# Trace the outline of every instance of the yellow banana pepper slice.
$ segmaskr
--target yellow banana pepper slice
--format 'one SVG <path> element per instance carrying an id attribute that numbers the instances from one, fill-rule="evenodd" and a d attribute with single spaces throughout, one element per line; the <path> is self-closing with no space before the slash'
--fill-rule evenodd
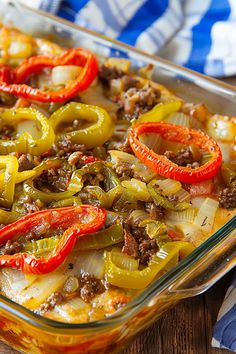
<path id="1" fill-rule="evenodd" d="M 0 139 L 0 154 L 8 154 L 12 152 L 27 153 L 34 155 L 40 155 L 44 152 L 48 151 L 51 147 L 54 142 L 55 136 L 51 124 L 47 118 L 40 112 L 35 109 L 31 108 L 19 108 L 17 109 L 11 109 L 7 110 L 0 115 L 0 129 L 5 125 L 16 127 L 21 123 L 28 120 L 35 121 L 37 130 L 40 136 L 34 137 L 34 134 L 25 131 L 16 135 L 14 139 L 10 140 Z"/>
<path id="2" fill-rule="evenodd" d="M 159 122 L 166 118 L 169 114 L 177 112 L 181 107 L 183 102 L 175 100 L 177 101 L 173 101 L 162 103 L 157 104 L 154 108 L 147 112 L 143 114 L 134 122 L 135 124 L 139 123 L 148 122 Z"/>
<path id="3" fill-rule="evenodd" d="M 72 143 L 80 144 L 84 144 L 88 149 L 103 145 L 112 135 L 114 127 L 112 120 L 108 113 L 103 109 L 99 107 L 90 105 L 86 105 L 81 103 L 76 102 L 72 102 L 60 108 L 55 112 L 52 115 L 49 120 L 59 140 L 65 137 L 71 139 Z M 63 127 L 73 122 L 75 120 L 81 121 L 81 128 L 69 132 L 63 131 Z"/>
<path id="4" fill-rule="evenodd" d="M 166 272 L 171 264 L 172 267 L 178 263 L 179 258 L 184 258 L 194 250 L 194 246 L 190 243 L 182 241 L 177 241 L 173 242 L 167 242 L 152 258 L 148 266 L 142 270 L 137 270 L 131 271 L 124 269 L 120 268 L 112 261 L 111 252 L 105 252 L 105 274 L 107 279 L 111 284 L 121 288 L 138 289 L 142 289 L 146 287 L 156 278 Z"/>

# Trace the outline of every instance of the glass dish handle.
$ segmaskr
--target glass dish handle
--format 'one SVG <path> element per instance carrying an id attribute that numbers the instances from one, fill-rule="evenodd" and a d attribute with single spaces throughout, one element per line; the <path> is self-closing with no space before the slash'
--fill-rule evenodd
<path id="1" fill-rule="evenodd" d="M 236 229 L 231 233 L 213 248 L 209 250 L 202 256 L 195 260 L 190 268 L 183 274 L 168 288 L 168 292 L 179 297 L 184 298 L 195 296 L 204 292 L 212 286 L 235 266 L 236 266 Z"/>

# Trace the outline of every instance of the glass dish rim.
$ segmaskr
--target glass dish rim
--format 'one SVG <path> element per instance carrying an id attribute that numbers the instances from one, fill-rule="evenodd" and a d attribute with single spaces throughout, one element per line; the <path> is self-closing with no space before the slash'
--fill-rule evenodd
<path id="1" fill-rule="evenodd" d="M 225 238 L 233 231 L 236 220 L 236 216 L 234 216 L 216 232 L 199 246 L 186 258 L 180 262 L 173 268 L 160 278 L 155 281 L 132 300 L 121 310 L 103 320 L 76 324 L 69 324 L 52 320 L 37 314 L 32 311 L 0 294 L 0 309 L 9 312 L 20 319 L 28 322 L 32 326 L 43 329 L 48 331 L 57 332 L 63 331 L 63 336 L 72 332 L 74 333 L 84 330 L 103 329 L 114 327 L 127 320 L 134 314 L 143 308 L 150 298 L 166 289 L 171 285 L 196 262 L 202 259 L 206 253 L 215 247 L 219 242 Z M 206 84 L 212 85 L 219 90 L 219 94 L 224 92 L 228 95 L 233 95 L 236 99 L 236 87 L 218 80 L 179 66 L 159 57 L 143 52 L 138 49 L 87 29 L 81 27 L 64 19 L 58 17 L 38 10 L 33 9 L 21 3 L 17 3 L 15 0 L 11 0 L 6 3 L 20 9 L 26 9 L 36 15 L 46 18 L 50 21 L 62 26 L 76 30 L 96 39 L 101 43 L 108 43 L 126 52 L 132 52 L 156 62 L 164 68 L 176 73 L 184 75 L 190 79 L 194 78 L 199 80 Z"/>

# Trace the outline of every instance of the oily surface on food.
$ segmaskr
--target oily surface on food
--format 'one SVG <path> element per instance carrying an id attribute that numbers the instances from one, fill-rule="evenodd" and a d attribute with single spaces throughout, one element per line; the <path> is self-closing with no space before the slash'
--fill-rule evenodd
<path id="1" fill-rule="evenodd" d="M 210 112 L 203 102 L 196 104 L 185 102 L 167 88 L 151 80 L 152 65 L 134 71 L 127 59 L 110 58 L 99 65 L 95 79 L 86 88 L 61 102 L 35 100 L 0 90 L 0 147 L 1 181 L 0 238 L 7 226 L 27 215 L 45 210 L 89 204 L 104 208 L 106 212 L 106 221 L 99 231 L 78 238 L 73 248 L 55 270 L 44 274 L 26 273 L 18 266 L 4 266 L 4 257 L 26 253 L 38 259 L 49 259 L 59 247 L 65 231 L 60 225 L 52 231 L 42 220 L 37 226 L 0 243 L 0 287 L 2 294 L 43 316 L 63 322 L 78 323 L 98 320 L 110 315 L 122 308 L 141 291 L 185 257 L 235 215 L 236 205 L 236 117 L 223 116 Z M 66 50 L 44 39 L 33 38 L 14 29 L 1 26 L 0 31 L 1 66 L 5 71 L 7 64 L 16 75 L 29 58 L 42 55 L 51 59 L 64 54 Z M 80 79 L 86 64 L 77 61 L 68 64 L 46 67 L 28 76 L 24 84 L 42 91 L 55 92 L 70 88 Z M 161 156 L 166 165 L 171 163 L 190 174 L 202 169 L 204 173 L 215 154 L 191 139 L 191 129 L 203 132 L 216 143 L 223 156 L 210 178 L 202 178 L 201 182 L 187 183 L 178 176 L 160 169 L 158 159 L 149 164 L 148 159 L 151 155 Z M 171 126 L 170 131 L 176 132 L 182 129 L 190 133 L 189 144 L 173 141 L 169 131 L 167 139 L 154 131 L 140 135 L 137 139 L 149 148 L 150 156 L 144 158 L 141 149 L 134 149 L 130 137 L 134 125 L 151 123 Z M 5 72 L 1 79 L 3 83 L 6 79 Z"/>

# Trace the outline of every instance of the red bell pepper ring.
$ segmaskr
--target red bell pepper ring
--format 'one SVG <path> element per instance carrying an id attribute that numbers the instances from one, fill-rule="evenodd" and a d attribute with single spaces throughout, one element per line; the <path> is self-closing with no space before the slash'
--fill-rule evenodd
<path id="1" fill-rule="evenodd" d="M 6 92 L 24 98 L 45 102 L 63 102 L 75 96 L 80 91 L 82 91 L 89 87 L 97 75 L 98 71 L 98 64 L 95 56 L 90 52 L 81 48 L 77 48 L 73 49 L 66 50 L 62 55 L 53 57 L 47 56 L 35 56 L 25 60 L 15 69 L 15 80 L 9 82 L 4 75 L 0 76 L 0 91 Z M 76 65 L 84 68 L 78 78 L 69 82 L 64 88 L 57 91 L 44 91 L 30 86 L 24 83 L 30 75 L 38 73 L 45 68 L 54 67 L 61 65 Z"/>
<path id="2" fill-rule="evenodd" d="M 7 84 L 11 84 L 15 79 L 15 74 L 14 69 L 7 65 L 3 64 L 1 64 L 0 67 L 0 82 L 3 82 Z"/>
<path id="3" fill-rule="evenodd" d="M 21 236 L 40 227 L 44 226 L 46 230 L 50 231 L 58 229 L 63 230 L 64 232 L 57 246 L 54 250 L 49 258 L 41 257 L 37 258 L 33 255 L 26 253 L 18 253 L 11 255 L 4 255 L 0 256 L 0 266 L 5 267 L 15 267 L 25 273 L 38 274 L 45 274 L 53 271 L 62 263 L 73 248 L 79 236 L 98 231 L 104 224 L 106 216 L 106 212 L 104 209 L 90 205 L 79 205 L 81 206 L 76 206 L 54 209 L 43 210 L 32 214 L 29 214 L 13 223 L 4 227 L 0 231 L 0 245 L 4 245 L 7 241 L 17 237 L 17 235 Z"/>
<path id="4" fill-rule="evenodd" d="M 156 123 L 149 122 L 137 125 L 132 128 L 129 134 L 129 142 L 134 153 L 143 163 L 156 173 L 164 177 L 169 178 L 186 183 L 194 183 L 206 180 L 211 178 L 216 174 L 220 167 L 222 159 L 221 151 L 218 145 L 214 140 L 204 133 L 198 130 L 190 129 L 188 128 L 167 123 Z M 201 149 L 210 153 L 212 157 L 208 162 L 201 166 L 194 169 L 187 167 L 183 167 L 176 164 L 169 160 L 166 156 L 155 153 L 139 140 L 139 136 L 148 133 L 153 133 L 160 134 L 162 138 L 171 141 L 188 145 L 194 144 Z"/>

